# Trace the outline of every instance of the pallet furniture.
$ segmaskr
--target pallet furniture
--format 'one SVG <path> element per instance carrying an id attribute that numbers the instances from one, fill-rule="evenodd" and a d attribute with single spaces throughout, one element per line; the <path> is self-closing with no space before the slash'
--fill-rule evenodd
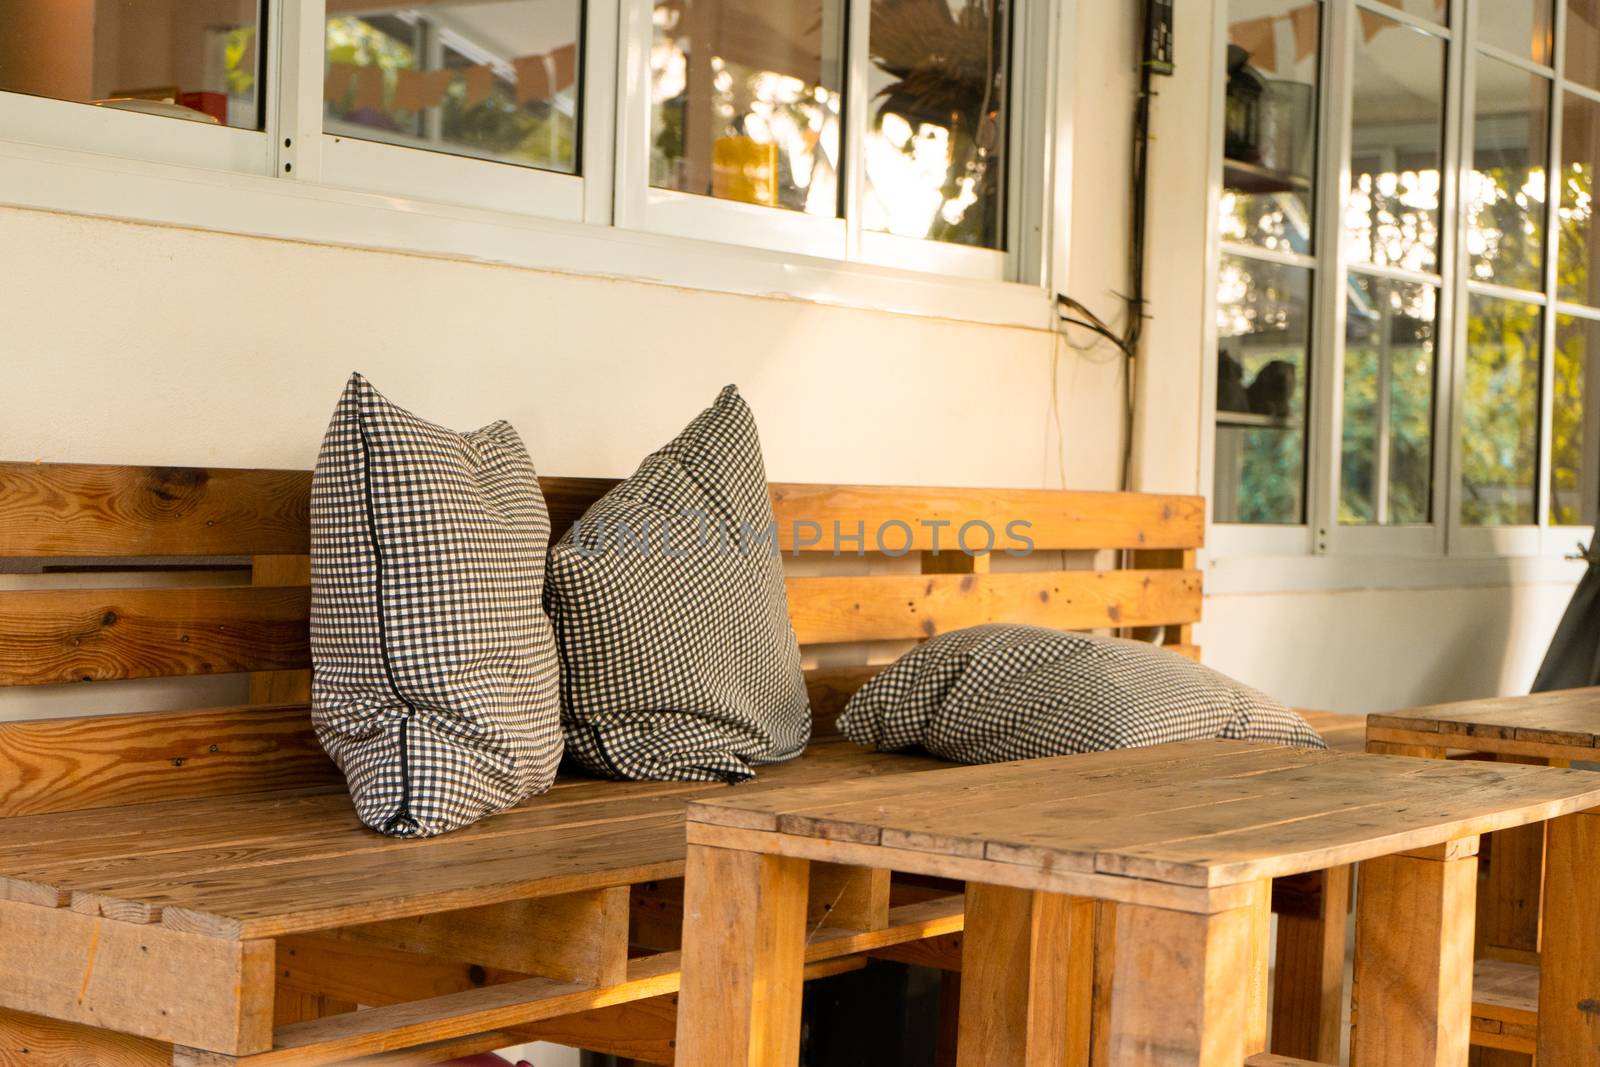
<path id="1" fill-rule="evenodd" d="M 1538 1009 L 1541 992 L 1541 941 L 1586 936 L 1569 930 L 1564 917 L 1572 902 L 1551 897 L 1544 877 L 1548 867 L 1566 860 L 1549 854 L 1546 826 L 1536 825 L 1495 834 L 1489 841 L 1487 870 L 1479 905 L 1473 1031 L 1475 1061 L 1483 1067 L 1524 1064 L 1539 1050 Z M 1368 716 L 1368 750 L 1435 758 L 1462 757 L 1559 766 L 1600 761 L 1600 687 L 1476 700 Z M 1541 1063 L 1561 1063 L 1565 1060 L 1543 1057 Z"/>
<path id="2" fill-rule="evenodd" d="M 1571 843 L 1573 861 L 1551 873 L 1568 908 L 1600 905 L 1600 864 L 1575 862 L 1600 851 L 1600 777 L 1573 770 L 1296 750 L 1231 741 L 1205 741 L 1110 753 L 1040 760 L 702 798 L 689 807 L 684 964 L 678 1027 L 679 1053 L 687 1063 L 786 1067 L 796 1061 L 802 968 L 812 945 L 806 912 L 811 871 L 825 863 L 963 879 L 967 882 L 958 1062 L 964 1067 L 1097 1063 L 1112 1067 L 1229 1067 L 1307 1062 L 1269 1056 L 1266 984 L 1270 878 L 1360 862 L 1352 1058 L 1363 1067 L 1458 1067 L 1466 1061 L 1471 992 L 1470 959 L 1478 834 L 1548 821 L 1551 836 Z M 1548 1063 L 1576 1067 L 1600 1063 L 1590 998 L 1600 997 L 1600 951 L 1576 938 L 1558 954 L 1567 1000 L 1540 1016 Z M 1106 997 L 1094 997 L 1095 978 L 1072 966 L 1073 946 L 1093 934 L 1093 900 L 1116 901 Z"/>
<path id="3" fill-rule="evenodd" d="M 0 687 L 59 687 L 157 706 L 189 699 L 175 690 L 220 674 L 239 677 L 239 705 L 0 723 L 0 1063 L 25 1054 L 29 1064 L 317 1064 L 406 1050 L 405 1062 L 441 1059 L 539 1037 L 655 1063 L 672 1063 L 687 802 L 727 787 L 563 778 L 552 792 L 458 833 L 419 842 L 384 839 L 358 825 L 339 777 L 314 740 L 306 704 L 309 473 L 292 471 L 0 463 L 0 565 L 21 575 L 0 588 Z M 776 484 L 771 488 L 784 552 L 805 550 L 788 584 L 791 616 L 809 658 L 830 664 L 807 673 L 819 734 L 805 758 L 765 770 L 740 796 L 778 785 L 851 781 L 933 765 L 917 757 L 867 753 L 830 736 L 833 717 L 880 660 L 913 639 L 1001 618 L 1069 628 L 1112 628 L 1195 655 L 1189 626 L 1200 617 L 1201 579 L 1192 562 L 1204 528 L 1200 499 L 1136 494 Z M 808 976 L 861 965 L 872 954 L 960 969 L 961 886 L 888 880 L 877 871 L 843 865 L 813 874 L 811 912 L 827 921 L 809 947 Z M 968 521 L 1031 523 L 1035 571 L 1004 569 L 948 548 Z M 543 483 L 556 530 L 565 529 L 612 481 L 556 478 Z M 860 541 L 891 521 L 910 525 L 909 556 L 848 563 Z M 838 574 L 836 548 L 855 572 Z"/>

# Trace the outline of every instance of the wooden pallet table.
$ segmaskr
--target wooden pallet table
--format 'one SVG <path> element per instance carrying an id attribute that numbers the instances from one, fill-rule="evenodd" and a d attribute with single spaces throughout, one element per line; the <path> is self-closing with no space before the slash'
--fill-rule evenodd
<path id="1" fill-rule="evenodd" d="M 1548 826 L 1537 824 L 1500 832 L 1491 838 L 1478 908 L 1473 1035 L 1480 1067 L 1527 1063 L 1539 1046 L 1537 1031 L 1542 942 L 1591 936 L 1566 925 L 1574 905 L 1545 881 L 1546 867 L 1561 857 L 1547 857 Z M 1488 758 L 1506 762 L 1562 766 L 1600 762 L 1600 688 L 1586 688 L 1522 696 L 1490 698 L 1373 715 L 1367 720 L 1368 751 L 1436 758 L 1457 757 Z"/>
<path id="2" fill-rule="evenodd" d="M 802 968 L 822 930 L 807 925 L 808 886 L 815 863 L 830 863 L 964 879 L 967 883 L 958 1059 L 962 1067 L 1103 1063 L 1113 1067 L 1231 1067 L 1302 1062 L 1268 1055 L 1269 878 L 1359 863 L 1353 1054 L 1362 1067 L 1460 1067 L 1467 1059 L 1472 987 L 1472 929 L 1479 834 L 1545 821 L 1576 857 L 1600 847 L 1600 778 L 1569 769 L 1372 756 L 1212 740 L 1131 751 L 954 769 L 703 799 L 689 806 L 685 937 L 678 1031 L 679 1056 L 686 1063 L 775 1067 L 796 1062 Z M 1600 999 L 1600 951 L 1575 944 L 1559 958 L 1565 998 L 1541 1017 L 1540 1040 L 1561 1051 L 1549 1063 L 1578 1067 L 1600 1063 L 1586 999 Z M 1600 905 L 1600 863 L 1571 863 L 1553 874 L 1570 906 Z M 1096 901 L 1113 905 L 1110 935 L 1095 942 L 1110 967 L 1098 976 L 1082 965 L 1081 946 L 1092 939 Z"/>

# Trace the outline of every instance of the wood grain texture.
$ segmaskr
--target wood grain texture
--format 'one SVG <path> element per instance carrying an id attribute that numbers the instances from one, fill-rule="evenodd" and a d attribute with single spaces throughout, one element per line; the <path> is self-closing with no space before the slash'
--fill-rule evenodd
<path id="1" fill-rule="evenodd" d="M 74 1067 L 91 1064 L 95 1067 L 166 1067 L 171 1064 L 172 1049 L 169 1043 L 24 1013 L 0 1009 L 0 1067 Z"/>
<path id="2" fill-rule="evenodd" d="M 679 1054 L 685 1063 L 753 1067 L 791 1067 L 799 1055 L 802 970 L 806 938 L 808 866 L 804 861 L 691 845 L 685 879 L 685 936 L 677 1038 Z"/>
<path id="3" fill-rule="evenodd" d="M 1075 899 L 1065 896 L 970 882 L 967 888 L 957 1067 L 1050 1067 L 1087 1062 L 1087 1020 L 1069 1018 L 1071 966 L 1074 957 L 1072 912 Z M 1084 1046 L 1076 1051 L 1068 1046 L 1075 1038 Z"/>
<path id="4" fill-rule="evenodd" d="M 1545 897 L 1545 930 L 1540 973 L 1537 1063 L 1565 1067 L 1594 1067 L 1600 1063 L 1600 814 L 1580 813 L 1551 821 L 1548 826 Z"/>
<path id="5" fill-rule="evenodd" d="M 1201 608 L 1201 578 L 1198 572 L 1162 571 L 1069 571 L 1048 573 L 1002 573 L 958 575 L 893 575 L 790 578 L 787 582 L 790 616 L 801 644 L 925 638 L 971 626 L 997 622 L 1040 625 L 1066 629 L 1152 625 L 1199 620 Z"/>
<path id="6" fill-rule="evenodd" d="M 1406 1064 L 1421 1067 L 1459 1067 L 1467 1060 L 1472 1011 L 1472 952 L 1477 863 L 1475 855 L 1443 860 L 1425 859 L 1412 855 L 1391 855 L 1361 864 L 1357 902 L 1357 933 L 1353 992 L 1352 1061 L 1362 1064 Z"/>
<path id="7" fill-rule="evenodd" d="M 100 1026 L 160 1041 L 191 1045 L 232 1053 L 250 1053 L 271 1047 L 273 946 L 265 941 L 232 942 L 94 919 L 63 910 L 0 900 L 0 1007 L 80 1024 Z"/>
<path id="8" fill-rule="evenodd" d="M 310 665 L 308 637 L 309 589 L 304 587 L 226 587 L 204 588 L 70 589 L 0 591 L 0 685 L 34 685 L 304 668 Z"/>
<path id="9" fill-rule="evenodd" d="M 310 730 L 309 709 L 302 705 L 228 708 L 0 723 L 0 818 L 186 798 L 342 785 L 343 779 Z"/>
<path id="10" fill-rule="evenodd" d="M 311 696 L 311 674 L 309 669 L 287 671 L 268 671 L 251 674 L 249 701 L 253 704 L 270 704 L 309 703 Z M 310 582 L 310 556 L 291 555 L 253 556 L 251 570 L 252 586 L 308 586 Z"/>
<path id="11" fill-rule="evenodd" d="M 306 553 L 309 549 L 309 471 L 0 463 L 0 557 L 95 557 L 218 556 Z"/>
<path id="12" fill-rule="evenodd" d="M 1312 892 L 1299 898 L 1300 907 L 1278 907 L 1277 949 L 1270 1050 L 1282 1056 L 1330 1064 L 1339 1058 L 1344 990 L 1344 965 L 1352 876 L 1352 868 L 1343 865 L 1302 876 L 1313 881 Z"/>

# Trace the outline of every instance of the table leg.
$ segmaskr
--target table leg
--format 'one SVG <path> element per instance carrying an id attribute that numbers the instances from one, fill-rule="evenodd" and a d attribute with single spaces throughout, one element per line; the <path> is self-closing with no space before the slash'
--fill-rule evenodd
<path id="1" fill-rule="evenodd" d="M 688 847 L 685 887 L 683 954 L 677 1037 L 677 1062 L 725 1067 L 792 1067 L 798 1061 L 809 873 L 808 861 L 693 844 Z"/>
<path id="2" fill-rule="evenodd" d="M 1475 836 L 1426 850 L 1378 858 L 1361 864 L 1357 900 L 1357 933 L 1353 998 L 1352 1062 L 1364 1067 L 1463 1067 L 1467 1064 L 1471 1016 L 1477 841 Z"/>
<path id="3" fill-rule="evenodd" d="M 1261 1009 L 1252 993 L 1254 961 L 1264 958 L 1256 943 L 1261 909 L 1253 904 L 1212 914 L 1195 914 L 1124 904 L 1117 907 L 1115 990 L 1112 998 L 1109 1067 L 1236 1067 L 1244 1061 L 1254 1019 Z"/>
<path id="4" fill-rule="evenodd" d="M 1303 898 L 1287 901 L 1278 913 L 1278 933 L 1272 1028 L 1272 1051 L 1278 1055 L 1327 1064 L 1339 1062 L 1344 986 L 1344 969 L 1352 868 L 1345 864 L 1294 880 L 1312 891 Z"/>
<path id="5" fill-rule="evenodd" d="M 967 883 L 965 903 L 957 1065 L 961 1067 L 1074 1067 L 1088 1063 L 1089 1017 L 1091 1009 L 1093 900 L 977 883 Z"/>
<path id="6" fill-rule="evenodd" d="M 1600 1064 L 1600 813 L 1584 812 L 1549 821 L 1547 830 L 1544 939 L 1542 953 L 1536 1062 L 1542 1067 L 1593 1067 Z"/>

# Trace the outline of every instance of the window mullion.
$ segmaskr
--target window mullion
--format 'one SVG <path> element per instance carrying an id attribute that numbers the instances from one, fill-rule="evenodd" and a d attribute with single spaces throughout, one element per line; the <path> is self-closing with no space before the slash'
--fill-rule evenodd
<path id="1" fill-rule="evenodd" d="M 1445 534 L 1444 553 L 1457 554 L 1461 549 L 1461 477 L 1467 325 L 1470 312 L 1466 270 L 1465 213 L 1462 206 L 1469 160 L 1472 152 L 1472 108 L 1468 106 L 1474 69 L 1475 13 L 1464 0 L 1451 0 L 1451 20 L 1460 28 L 1447 69 L 1446 114 L 1447 137 L 1455 143 L 1446 147 L 1446 174 L 1441 186 L 1446 199 L 1441 229 L 1450 241 L 1443 261 L 1448 264 L 1443 295 L 1446 303 L 1440 334 L 1448 343 L 1438 362 L 1442 379 L 1436 392 L 1443 402 L 1436 417 L 1435 507 L 1443 510 L 1438 522 Z"/>
<path id="2" fill-rule="evenodd" d="M 579 173 L 584 182 L 584 222 L 597 225 L 610 225 L 615 217 L 614 189 L 619 163 L 616 153 L 619 128 L 625 120 L 620 92 L 620 67 L 626 53 L 620 27 L 626 23 L 623 11 L 625 0 L 586 0 L 583 9 L 583 25 L 580 106 L 581 135 L 580 140 Z"/>
<path id="3" fill-rule="evenodd" d="M 861 259 L 861 209 L 865 170 L 864 150 L 870 103 L 868 86 L 869 38 L 871 19 L 871 0 L 848 0 L 846 7 L 845 69 L 843 83 L 845 87 L 843 140 L 844 178 L 842 204 L 845 226 L 846 259 Z"/>
<path id="4" fill-rule="evenodd" d="M 1555 3 L 1555 17 L 1552 40 L 1552 60 L 1554 71 L 1548 120 L 1544 284 L 1547 301 L 1542 320 L 1540 378 L 1538 458 L 1534 497 L 1537 526 L 1542 530 L 1548 529 L 1554 480 L 1552 465 L 1553 443 L 1553 407 L 1560 245 L 1561 140 L 1564 111 L 1564 52 L 1567 3 Z"/>
<path id="5" fill-rule="evenodd" d="M 268 0 L 269 37 L 275 69 L 269 69 L 268 92 L 273 102 L 266 108 L 267 126 L 275 161 L 274 173 L 281 178 L 306 182 L 321 181 L 322 88 L 324 44 L 325 0 Z"/>

